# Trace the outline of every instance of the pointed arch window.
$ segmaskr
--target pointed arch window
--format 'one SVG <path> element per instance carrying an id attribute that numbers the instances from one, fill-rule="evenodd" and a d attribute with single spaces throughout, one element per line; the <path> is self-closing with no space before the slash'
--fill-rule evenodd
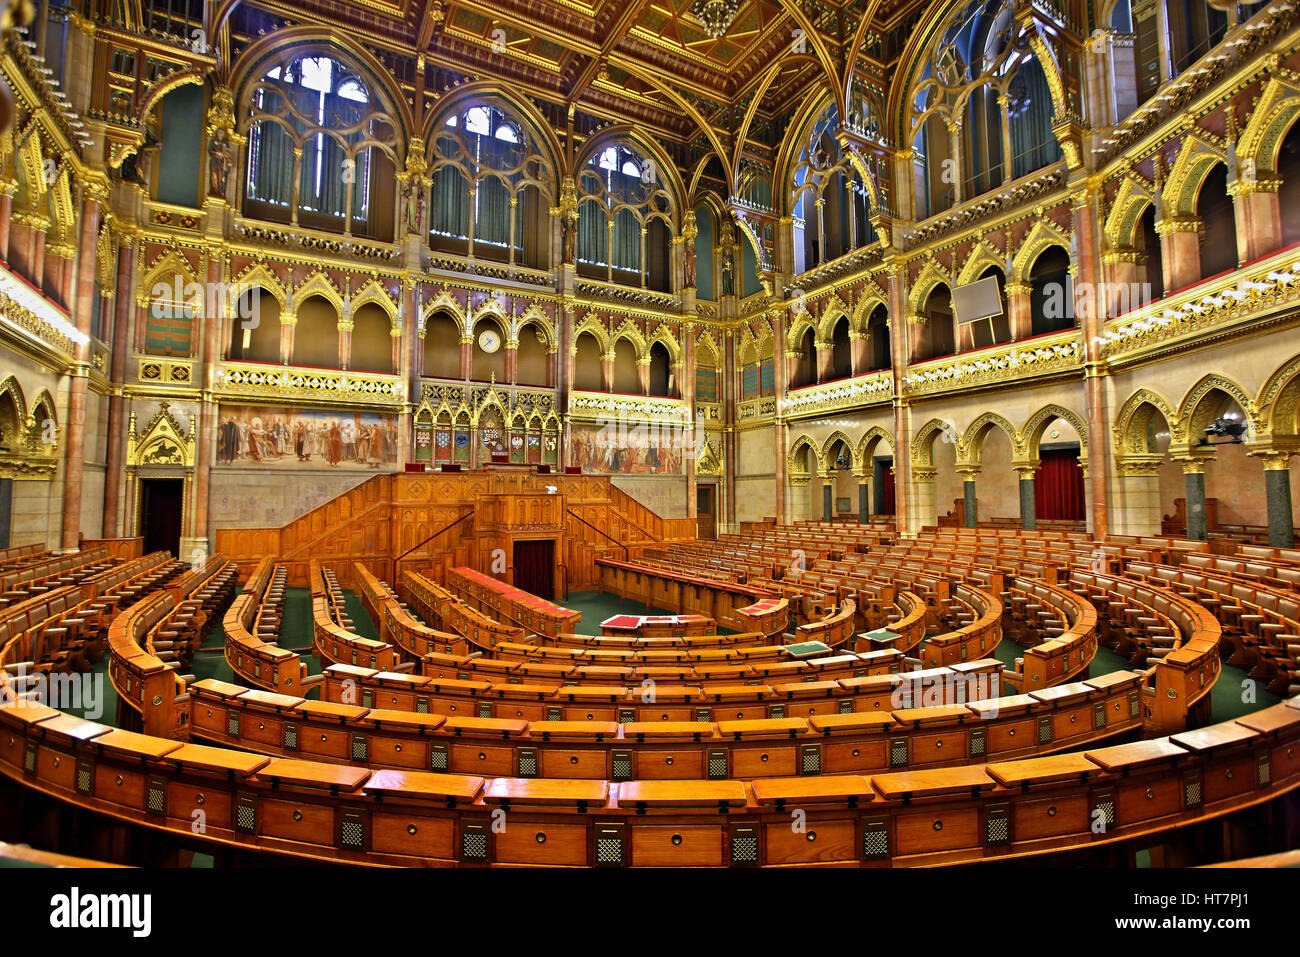
<path id="1" fill-rule="evenodd" d="M 382 238 L 391 237 L 392 216 L 384 200 L 391 199 L 391 183 L 395 168 L 395 123 L 355 69 L 328 55 L 290 55 L 272 67 L 248 91 L 242 126 L 249 134 L 244 194 L 246 214 L 319 228 Z"/>

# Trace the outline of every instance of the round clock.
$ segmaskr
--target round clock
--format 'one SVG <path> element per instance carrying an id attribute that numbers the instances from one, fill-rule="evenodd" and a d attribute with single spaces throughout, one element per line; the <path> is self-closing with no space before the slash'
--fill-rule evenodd
<path id="1" fill-rule="evenodd" d="M 478 338 L 478 346 L 485 352 L 490 353 L 494 353 L 501 347 L 501 339 L 499 334 L 494 330 L 489 329 L 483 331 Z"/>

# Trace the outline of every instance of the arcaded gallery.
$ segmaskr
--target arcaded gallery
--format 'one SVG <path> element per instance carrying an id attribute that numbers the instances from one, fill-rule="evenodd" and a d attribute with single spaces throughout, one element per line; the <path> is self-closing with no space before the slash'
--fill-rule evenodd
<path id="1" fill-rule="evenodd" d="M 398 867 L 765 868 L 773 881 L 807 867 L 942 868 L 967 880 L 994 869 L 1300 868 L 1300 4 L 1287 0 L 0 0 L 0 864 L 49 867 L 165 869 Z"/>

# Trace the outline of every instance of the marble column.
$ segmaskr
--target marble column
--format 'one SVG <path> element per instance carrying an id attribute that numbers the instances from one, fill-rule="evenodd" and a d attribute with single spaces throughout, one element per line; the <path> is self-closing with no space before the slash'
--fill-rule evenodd
<path id="1" fill-rule="evenodd" d="M 823 479 L 822 490 L 822 521 L 829 522 L 833 520 L 833 508 L 834 490 L 830 480 Z"/>
<path id="2" fill-rule="evenodd" d="M 1264 460 L 1269 539 L 1270 547 L 1293 548 L 1295 544 L 1289 461 L 1290 456 L 1284 453 L 1264 456 Z"/>
<path id="3" fill-rule="evenodd" d="M 1163 220 L 1156 226 L 1160 236 L 1164 289 L 1166 295 L 1196 282 L 1201 278 L 1200 243 L 1198 224 L 1196 220 Z"/>
<path id="4" fill-rule="evenodd" d="M 1027 530 L 1036 530 L 1035 474 L 1036 468 L 1031 467 L 1017 469 L 1019 476 L 1019 492 L 1022 529 Z"/>
<path id="5" fill-rule="evenodd" d="M 137 243 L 134 237 L 124 236 L 120 242 L 113 327 L 111 370 L 111 380 L 114 386 L 109 399 L 108 432 L 104 494 L 103 537 L 115 537 L 121 534 L 120 521 L 123 467 L 127 420 L 125 399 L 118 386 L 125 382 L 130 329 L 134 315 L 135 297 L 134 284 Z"/>
<path id="6" fill-rule="evenodd" d="M 64 550 L 76 550 L 80 545 L 83 477 L 86 449 L 86 417 L 90 350 L 88 341 L 77 346 L 76 362 L 70 375 L 66 453 L 64 477 L 61 546 Z M 102 189 L 87 187 L 82 201 L 80 238 L 78 248 L 76 293 L 73 305 L 73 319 L 79 331 L 90 336 L 94 291 L 95 265 L 101 209 Z"/>
<path id="7" fill-rule="evenodd" d="M 1236 234 L 1240 261 L 1245 262 L 1254 260 L 1282 247 L 1282 225 L 1278 189 L 1281 180 L 1258 180 L 1239 177 L 1228 185 L 1229 192 L 1233 199 Z"/>
<path id="8" fill-rule="evenodd" d="M 976 468 L 961 468 L 956 470 L 963 478 L 963 527 L 970 528 L 976 528 L 978 523 L 977 500 L 977 477 L 980 471 Z"/>
<path id="9" fill-rule="evenodd" d="M 1184 461 L 1182 465 L 1185 479 L 1185 505 L 1186 509 L 1187 537 L 1193 540 L 1207 540 L 1208 534 L 1204 472 L 1204 462 L 1200 460 Z"/>
<path id="10" fill-rule="evenodd" d="M 196 464 L 194 474 L 194 504 L 189 537 L 181 542 L 181 560 L 193 563 L 211 552 L 208 529 L 211 470 L 215 460 L 218 409 L 214 393 L 220 354 L 221 333 L 231 304 L 216 296 L 218 302 L 216 315 L 204 316 L 200 363 L 201 400 L 197 432 Z M 207 276 L 210 289 L 220 288 L 226 274 L 225 252 L 220 245 L 213 245 L 208 252 Z"/>
<path id="11" fill-rule="evenodd" d="M 871 494 L 870 483 L 864 480 L 859 482 L 858 487 L 858 500 L 859 504 L 858 513 L 858 520 L 859 524 L 869 524 L 871 515 Z"/>

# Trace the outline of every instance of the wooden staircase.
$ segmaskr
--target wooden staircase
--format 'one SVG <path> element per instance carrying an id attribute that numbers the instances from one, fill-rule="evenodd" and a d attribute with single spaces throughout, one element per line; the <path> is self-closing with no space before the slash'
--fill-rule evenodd
<path id="1" fill-rule="evenodd" d="M 566 499 L 565 579 L 569 590 L 593 589 L 598 581 L 597 557 L 627 557 L 647 545 L 695 538 L 696 524 L 692 519 L 664 519 L 601 476 L 494 472 L 379 474 L 280 528 L 219 529 L 213 549 L 248 568 L 267 555 L 277 556 L 286 567 L 289 584 L 306 585 L 308 563 L 314 559 L 333 569 L 341 584 L 350 588 L 353 562 L 362 561 L 375 575 L 393 582 L 403 569 L 423 570 L 441 581 L 447 568 L 461 566 L 479 567 L 480 558 L 473 517 L 476 500 L 482 495 L 544 490 L 553 485 Z"/>

